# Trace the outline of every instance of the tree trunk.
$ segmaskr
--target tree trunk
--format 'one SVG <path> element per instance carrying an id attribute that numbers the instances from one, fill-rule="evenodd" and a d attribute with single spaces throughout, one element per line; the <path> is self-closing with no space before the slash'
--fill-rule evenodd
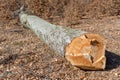
<path id="1" fill-rule="evenodd" d="M 37 36 L 41 39 L 49 46 L 60 54 L 60 55 L 65 56 L 68 61 L 70 61 L 72 65 L 78 66 L 84 69 L 94 70 L 103 69 L 105 68 L 105 60 L 106 62 L 105 53 L 105 48 L 106 42 L 104 38 L 97 34 L 88 33 L 79 29 L 73 29 L 66 27 L 62 26 L 54 25 L 36 16 L 32 15 L 28 15 L 22 12 L 21 12 L 19 16 L 21 23 L 24 26 L 31 29 Z"/>

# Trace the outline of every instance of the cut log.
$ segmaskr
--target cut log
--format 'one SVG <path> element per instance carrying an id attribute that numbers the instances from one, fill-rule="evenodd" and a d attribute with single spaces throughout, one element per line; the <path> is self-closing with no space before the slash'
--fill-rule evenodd
<path id="1" fill-rule="evenodd" d="M 98 34 L 88 33 L 79 29 L 74 29 L 62 26 L 54 25 L 38 17 L 33 15 L 29 15 L 22 12 L 19 15 L 20 21 L 23 26 L 29 28 L 42 40 L 50 47 L 56 51 L 61 55 L 66 57 L 65 58 L 73 65 L 79 67 L 83 69 L 92 70 L 96 70 L 105 69 L 106 60 L 105 53 L 106 41 L 103 37 Z"/>

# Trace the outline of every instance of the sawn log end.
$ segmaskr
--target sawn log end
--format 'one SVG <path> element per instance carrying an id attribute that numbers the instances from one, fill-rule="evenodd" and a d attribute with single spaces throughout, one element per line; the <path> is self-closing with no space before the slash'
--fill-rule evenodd
<path id="1" fill-rule="evenodd" d="M 71 64 L 75 66 L 82 68 L 80 69 L 91 70 L 98 70 L 105 69 L 106 63 L 105 51 L 106 43 L 107 42 L 104 37 L 103 37 L 98 34 L 86 33 L 87 34 L 80 35 L 80 36 L 73 39 L 70 44 L 67 45 L 65 49 L 66 53 L 65 51 L 65 56 L 68 61 L 70 61 Z"/>

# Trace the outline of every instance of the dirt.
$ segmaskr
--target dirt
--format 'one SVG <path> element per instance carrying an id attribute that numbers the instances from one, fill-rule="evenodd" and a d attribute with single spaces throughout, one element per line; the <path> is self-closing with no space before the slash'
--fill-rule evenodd
<path id="1" fill-rule="evenodd" d="M 0 80 L 120 80 L 120 14 L 119 16 L 120 12 L 119 0 L 108 0 L 108 4 L 102 0 L 103 1 L 96 0 L 96 4 L 95 5 L 95 0 L 85 0 L 88 1 L 93 1 L 87 5 L 90 8 L 84 7 L 82 8 L 85 9 L 84 13 L 78 14 L 82 11 L 77 7 L 81 5 L 77 4 L 76 0 L 65 0 L 61 1 L 55 0 L 54 4 L 52 0 L 32 0 L 33 1 L 27 0 L 20 0 L 22 1 L 16 0 L 4 0 L 0 0 L 0 52 Z M 59 56 L 56 52 L 51 49 L 34 34 L 31 30 L 23 28 L 19 21 L 18 16 L 18 11 L 20 7 L 24 2 L 28 13 L 31 14 L 31 13 L 39 16 L 51 22 L 52 23 L 67 26 L 72 28 L 76 28 L 84 30 L 88 32 L 98 33 L 102 35 L 106 38 L 107 41 L 106 52 L 107 61 L 105 70 L 97 71 L 88 71 L 82 70 L 79 68 L 73 66 L 63 57 Z M 95 6 L 99 3 L 102 3 L 107 4 L 107 7 L 101 5 L 97 6 L 97 11 L 92 10 L 90 6 Z M 104 8 L 106 12 L 106 14 L 105 14 L 100 10 Z M 70 8 L 69 4 L 73 5 L 77 5 L 72 7 L 71 6 L 72 10 Z M 86 13 L 87 10 L 91 10 L 91 11 Z M 114 3 L 113 4 L 109 1 L 113 1 Z M 38 11 L 42 9 L 43 11 L 41 12 Z M 41 3 L 42 7 L 38 5 Z M 49 3 L 45 2 L 49 1 Z M 67 17 L 67 13 L 69 14 Z M 52 10 L 52 12 L 49 11 Z M 73 10 L 73 13 L 71 12 Z M 93 4 L 94 1 L 94 5 Z"/>

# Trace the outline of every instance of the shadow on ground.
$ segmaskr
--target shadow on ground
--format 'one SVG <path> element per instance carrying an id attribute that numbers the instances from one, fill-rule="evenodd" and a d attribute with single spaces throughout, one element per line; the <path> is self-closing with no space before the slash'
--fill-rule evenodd
<path id="1" fill-rule="evenodd" d="M 30 52 L 27 53 L 19 55 L 17 54 L 12 54 L 5 58 L 6 59 L 0 60 L 0 66 L 2 64 L 6 65 L 4 64 L 9 64 L 10 62 L 14 62 L 15 60 L 21 56 L 25 56 L 23 57 L 25 58 L 31 55 L 34 55 L 36 53 Z"/>
<path id="2" fill-rule="evenodd" d="M 105 54 L 106 53 L 105 57 L 106 55 L 106 70 L 111 70 L 116 68 L 120 66 L 120 55 L 118 55 L 112 52 L 106 50 Z M 32 54 L 32 52 L 29 53 L 20 55 L 17 54 L 11 55 L 4 59 L 0 61 L 0 65 L 3 64 L 8 64 L 12 61 L 14 61 L 21 56 L 27 56 Z"/>
<path id="3" fill-rule="evenodd" d="M 106 60 L 107 58 L 106 63 L 106 70 L 110 70 L 116 68 L 120 66 L 120 55 L 118 55 L 112 52 L 106 50 Z"/>
<path id="4" fill-rule="evenodd" d="M 8 64 L 12 61 L 16 60 L 18 57 L 18 55 L 16 54 L 12 55 L 10 55 L 6 58 L 0 61 L 0 65 L 2 64 L 6 65 L 4 64 Z"/>

